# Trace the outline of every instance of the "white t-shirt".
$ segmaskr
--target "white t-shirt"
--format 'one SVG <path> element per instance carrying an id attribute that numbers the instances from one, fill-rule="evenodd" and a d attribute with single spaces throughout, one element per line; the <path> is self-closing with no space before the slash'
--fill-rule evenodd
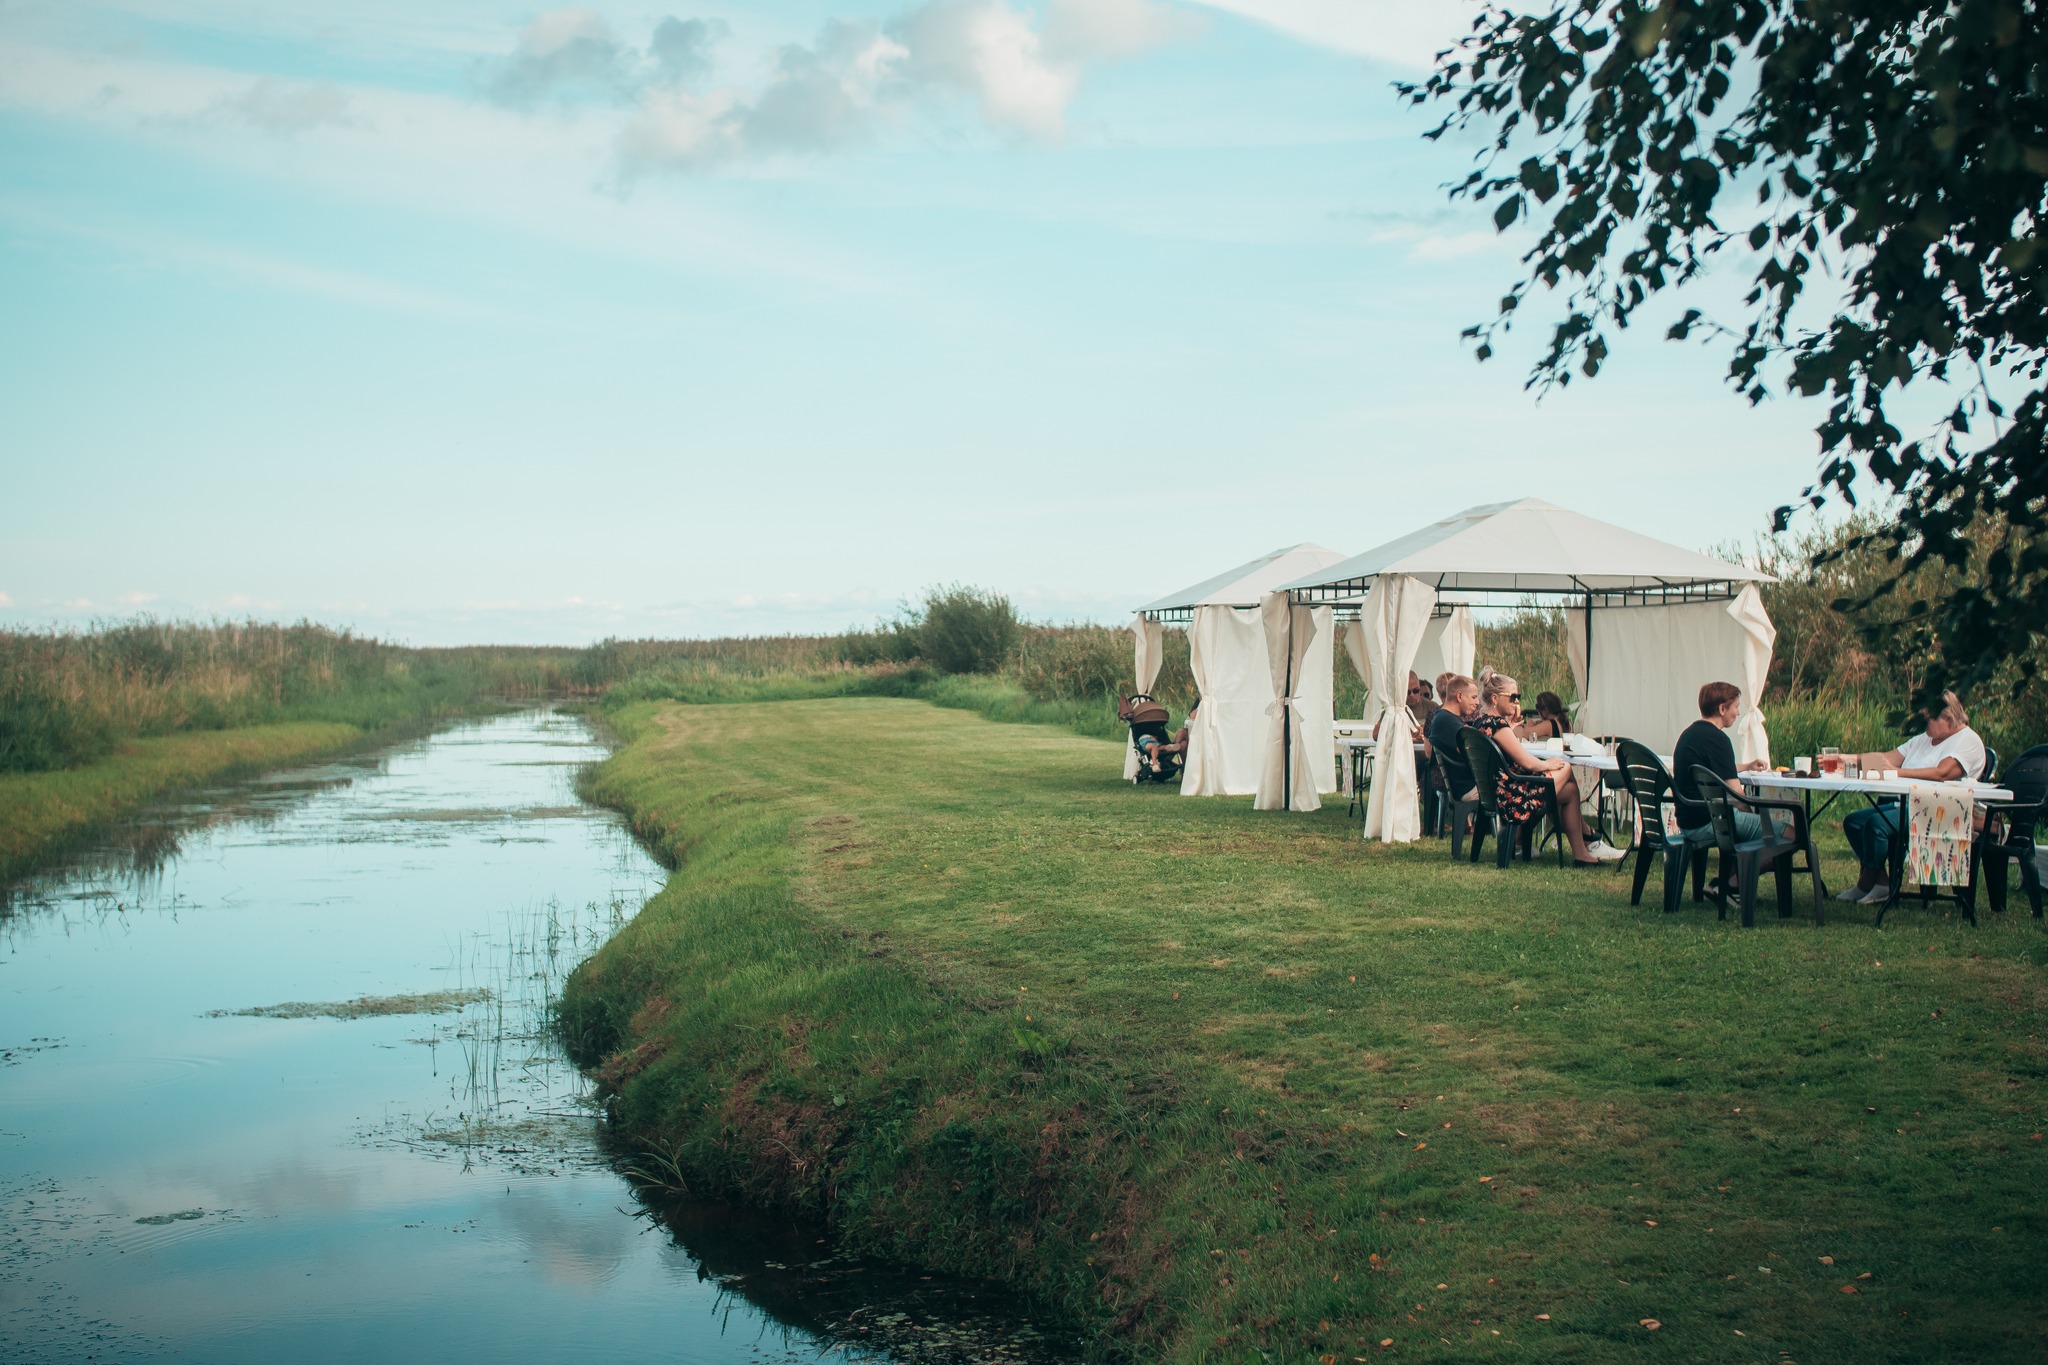
<path id="1" fill-rule="evenodd" d="M 1987 757 L 1984 743 L 1974 730 L 1966 726 L 1939 743 L 1933 743 L 1924 733 L 1911 737 L 1901 748 L 1901 770 L 1936 768 L 1945 758 L 1954 758 L 1962 766 L 1964 779 L 1975 780 L 1983 774 Z"/>

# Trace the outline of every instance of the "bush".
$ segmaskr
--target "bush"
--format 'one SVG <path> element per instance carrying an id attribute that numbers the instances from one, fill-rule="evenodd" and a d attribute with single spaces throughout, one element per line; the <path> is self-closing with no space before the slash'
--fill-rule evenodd
<path id="1" fill-rule="evenodd" d="M 915 655 L 934 668 L 950 673 L 994 674 L 1006 664 L 1021 635 L 1022 626 L 1009 599 L 1000 594 L 957 584 L 928 590 L 924 601 L 905 624 L 889 628 L 907 632 L 915 643 Z"/>

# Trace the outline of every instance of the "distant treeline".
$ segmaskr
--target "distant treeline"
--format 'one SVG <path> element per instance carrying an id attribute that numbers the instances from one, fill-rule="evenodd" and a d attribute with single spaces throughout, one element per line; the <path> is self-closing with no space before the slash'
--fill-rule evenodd
<path id="1" fill-rule="evenodd" d="M 680 640 L 609 640 L 584 648 L 477 647 L 416 650 L 310 624 L 179 624 L 146 620 L 74 632 L 0 632 L 0 773 L 71 767 L 102 756 L 126 738 L 290 720 L 332 720 L 369 728 L 473 710 L 494 700 L 603 695 L 607 704 L 659 697 L 702 702 L 865 694 L 910 696 L 1006 718 L 1051 721 L 1104 737 L 1119 734 L 1111 700 L 1130 685 L 1132 638 L 1124 626 L 1058 626 L 1025 622 L 1003 595 L 955 585 L 933 589 L 890 621 L 833 635 Z M 1832 604 L 1864 597 L 1885 575 L 1885 562 L 1853 543 L 1869 522 L 1854 522 L 1819 534 L 1763 540 L 1748 555 L 1782 580 L 1762 590 L 1779 633 L 1765 708 L 1777 754 L 1810 753 L 1827 743 L 1871 749 L 1897 741 L 1897 715 L 1917 678 L 1913 625 L 1949 570 L 1928 570 L 1852 616 Z M 1574 700 L 1560 613 L 1532 605 L 1478 628 L 1478 659 L 1519 679 L 1526 698 L 1548 689 Z M 2008 757 L 2048 737 L 2048 685 L 2021 677 L 2017 664 L 1968 701 L 1985 738 Z M 1168 631 L 1155 695 L 1182 712 L 1195 693 L 1185 632 Z M 1365 689 L 1339 649 L 1335 680 L 1338 715 L 1360 715 Z M 1874 653 L 1857 632 L 1859 618 L 1895 623 L 1900 647 Z M 1986 529 L 1983 552 L 1996 549 L 1996 528 Z"/>

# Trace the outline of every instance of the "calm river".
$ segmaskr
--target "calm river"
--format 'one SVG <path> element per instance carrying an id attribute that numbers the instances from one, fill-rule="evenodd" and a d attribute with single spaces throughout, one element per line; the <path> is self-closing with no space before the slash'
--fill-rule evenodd
<path id="1" fill-rule="evenodd" d="M 0 1360 L 557 1360 L 588 1351 L 607 1361 L 1044 1360 L 1063 1356 L 1001 1299 L 836 1255 L 817 1230 L 694 1203 L 649 1209 L 616 1171 L 586 1084 L 548 1035 L 545 1012 L 567 972 L 637 910 L 663 877 L 614 816 L 576 800 L 573 774 L 603 753 L 577 718 L 540 711 L 457 728 L 393 751 L 212 791 L 155 811 L 0 906 Z"/>

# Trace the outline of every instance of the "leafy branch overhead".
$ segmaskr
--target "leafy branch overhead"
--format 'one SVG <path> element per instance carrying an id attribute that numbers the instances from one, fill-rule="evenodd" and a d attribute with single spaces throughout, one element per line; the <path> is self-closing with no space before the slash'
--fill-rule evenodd
<path id="1" fill-rule="evenodd" d="M 1754 403 L 1776 391 L 1826 399 L 1818 477 L 1776 521 L 1871 487 L 1896 499 L 1897 518 L 1872 534 L 1903 572 L 1933 561 L 1972 572 L 1892 633 L 1887 646 L 1920 650 L 1936 663 L 1927 687 L 1980 683 L 2011 658 L 2023 683 L 2048 630 L 2048 392 L 2041 383 L 2048 360 L 2048 28 L 2041 3 L 1788 0 L 1577 0 L 1533 14 L 1489 6 L 1425 82 L 1398 87 L 1411 102 L 1447 108 L 1430 138 L 1465 130 L 1487 135 L 1479 164 L 1450 194 L 1492 204 L 1501 231 L 1527 217 L 1540 230 L 1494 319 L 1466 330 L 1484 360 L 1538 285 L 1561 296 L 1559 314 L 1529 383 L 1540 388 L 1598 374 L 1611 340 L 1651 300 L 1692 283 L 1719 252 L 1741 255 L 1750 274 L 1745 316 L 1721 322 L 1688 308 L 1667 333 L 1726 342 L 1729 381 Z M 1908 393 L 1945 411 L 1913 438 L 1902 432 Z"/>

